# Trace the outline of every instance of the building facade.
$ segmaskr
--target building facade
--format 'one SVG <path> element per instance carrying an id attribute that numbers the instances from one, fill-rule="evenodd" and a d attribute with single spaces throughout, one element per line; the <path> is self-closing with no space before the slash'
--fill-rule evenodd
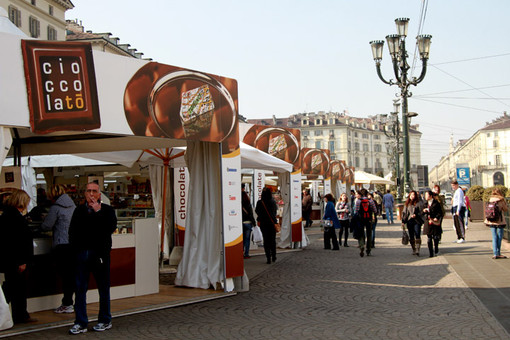
<path id="1" fill-rule="evenodd" d="M 454 146 L 452 138 L 450 141 L 450 149 L 448 155 L 442 157 L 438 165 L 431 169 L 429 173 L 429 182 L 440 185 L 443 190 L 451 191 L 450 184 L 452 180 L 456 179 L 456 167 L 469 167 L 470 171 L 470 186 L 477 185 L 488 187 L 501 184 L 506 186 L 510 185 L 509 180 L 510 172 L 508 166 L 510 162 L 510 118 L 505 111 L 503 116 L 489 123 L 484 127 L 478 130 L 472 137 L 467 140 L 461 140 Z"/>
<path id="2" fill-rule="evenodd" d="M 9 19 L 21 30 L 29 37 L 44 40 L 65 40 L 66 36 L 66 29 L 65 12 L 75 7 L 70 0 L 0 0 L 0 6 L 7 11 Z"/>
<path id="3" fill-rule="evenodd" d="M 347 164 L 361 170 L 374 174 L 385 175 L 393 171 L 395 167 L 396 142 L 394 137 L 386 135 L 392 129 L 382 115 L 378 115 L 366 118 L 353 117 L 344 112 L 340 113 L 319 111 L 315 112 L 294 114 L 287 118 L 249 119 L 248 123 L 266 125 L 283 126 L 301 129 L 301 148 L 308 148 L 329 149 L 332 159 L 345 160 Z M 417 166 L 421 164 L 421 157 L 420 144 L 421 134 L 418 130 L 418 125 L 411 125 L 410 130 L 410 152 L 411 174 L 416 187 L 417 177 Z M 402 168 L 402 155 L 400 155 L 400 167 Z"/>

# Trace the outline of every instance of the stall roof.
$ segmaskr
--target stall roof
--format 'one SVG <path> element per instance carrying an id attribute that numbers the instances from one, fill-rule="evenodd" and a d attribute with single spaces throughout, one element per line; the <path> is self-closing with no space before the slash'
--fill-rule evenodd
<path id="1" fill-rule="evenodd" d="M 161 164 L 162 160 L 155 156 L 142 150 L 122 150 L 118 151 L 81 153 L 50 155 L 40 155 L 23 157 L 21 164 L 27 165 L 30 157 L 30 165 L 35 168 L 48 167 L 73 166 L 105 165 L 120 164 L 130 168 L 137 162 L 145 165 L 150 164 Z M 288 172 L 292 171 L 292 164 L 286 162 L 265 153 L 244 143 L 241 143 L 241 164 L 242 168 L 268 170 L 278 172 Z M 186 167 L 185 161 L 183 155 L 170 161 L 170 167 Z M 185 147 L 175 147 L 171 149 L 170 156 L 175 155 L 185 150 Z M 4 161 L 4 165 L 12 165 L 12 158 Z M 115 146 L 118 150 L 119 145 Z"/>

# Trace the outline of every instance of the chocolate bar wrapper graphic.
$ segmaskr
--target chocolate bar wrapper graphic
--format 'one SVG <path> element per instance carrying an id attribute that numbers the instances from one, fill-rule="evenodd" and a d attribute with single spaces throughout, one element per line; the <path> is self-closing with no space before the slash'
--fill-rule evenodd
<path id="1" fill-rule="evenodd" d="M 273 156 L 278 158 L 283 159 L 285 155 L 285 151 L 287 148 L 287 143 L 286 143 L 284 135 L 278 135 L 277 137 L 271 138 L 269 142 L 268 153 Z"/>
<path id="2" fill-rule="evenodd" d="M 208 85 L 204 85 L 199 87 L 182 93 L 181 98 L 181 106 L 180 115 L 184 130 L 186 136 L 192 136 L 204 129 L 210 128 L 213 114 L 214 106 Z"/>
<path id="3" fill-rule="evenodd" d="M 340 166 L 338 164 L 334 164 L 332 171 L 332 176 L 336 176 L 339 172 L 340 170 Z"/>
<path id="4" fill-rule="evenodd" d="M 320 172 L 321 165 L 322 161 L 322 158 L 320 154 L 316 154 L 312 156 L 311 168 L 313 173 L 317 173 Z"/>

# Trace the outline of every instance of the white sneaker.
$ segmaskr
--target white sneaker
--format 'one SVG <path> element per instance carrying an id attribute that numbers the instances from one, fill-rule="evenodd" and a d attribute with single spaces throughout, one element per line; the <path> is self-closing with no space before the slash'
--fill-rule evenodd
<path id="1" fill-rule="evenodd" d="M 59 314 L 64 313 L 74 313 L 74 309 L 73 305 L 67 306 L 62 305 L 58 307 L 54 312 Z"/>
<path id="2" fill-rule="evenodd" d="M 112 324 L 111 322 L 109 323 L 99 323 L 93 327 L 94 331 L 102 332 L 103 331 L 108 330 L 112 328 Z"/>
<path id="3" fill-rule="evenodd" d="M 69 331 L 70 334 L 75 335 L 82 333 L 86 333 L 87 332 L 87 328 L 85 328 L 78 324 L 74 324 L 72 328 Z"/>
<path id="4" fill-rule="evenodd" d="M 465 243 L 465 240 L 464 239 L 461 239 L 457 240 L 457 243 L 462 244 L 460 243 Z"/>

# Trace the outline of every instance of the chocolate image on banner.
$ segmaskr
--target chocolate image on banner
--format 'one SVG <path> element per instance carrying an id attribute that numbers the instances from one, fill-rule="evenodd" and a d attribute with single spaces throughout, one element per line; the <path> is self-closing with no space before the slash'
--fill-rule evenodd
<path id="1" fill-rule="evenodd" d="M 344 163 L 341 162 L 343 161 L 337 160 L 333 160 L 330 165 L 331 171 L 331 178 L 336 180 L 343 181 L 344 173 L 345 172 Z"/>
<path id="2" fill-rule="evenodd" d="M 345 183 L 348 184 L 353 185 L 355 180 L 354 175 L 354 171 L 355 171 L 354 167 L 347 167 L 345 172 L 344 179 Z"/>
<path id="3" fill-rule="evenodd" d="M 330 168 L 330 163 L 329 150 L 317 149 L 311 149 L 306 148 L 302 149 L 303 153 L 302 170 L 303 175 L 311 175 L 316 176 L 320 175 L 325 176 L 327 175 Z"/>
<path id="4" fill-rule="evenodd" d="M 34 40 L 22 40 L 22 49 L 24 61 L 25 78 L 27 83 L 31 130 L 35 133 L 43 134 L 55 131 L 70 130 L 92 130 L 100 127 L 100 120 L 97 89 L 91 44 L 87 43 L 69 42 L 53 42 Z"/>
<path id="5" fill-rule="evenodd" d="M 295 170 L 300 168 L 300 151 L 299 136 L 296 137 L 289 129 L 278 128 L 261 125 L 253 125 L 244 136 L 243 142 L 269 154 L 294 165 Z"/>
<path id="6" fill-rule="evenodd" d="M 223 142 L 230 151 L 235 150 L 239 144 L 234 139 L 238 138 L 237 99 L 237 82 L 231 79 L 153 62 L 147 64 L 137 71 L 127 84 L 124 96 L 124 108 L 128 123 L 135 135 L 150 136 L 213 142 Z"/>

